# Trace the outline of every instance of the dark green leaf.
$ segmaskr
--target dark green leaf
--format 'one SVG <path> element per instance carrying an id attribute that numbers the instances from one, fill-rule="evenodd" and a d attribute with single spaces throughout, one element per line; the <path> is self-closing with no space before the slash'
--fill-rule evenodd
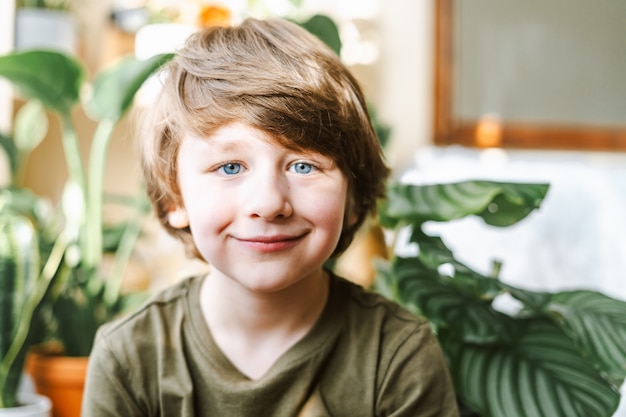
<path id="1" fill-rule="evenodd" d="M 544 311 L 546 305 L 550 300 L 551 294 L 546 292 L 539 292 L 522 289 L 507 284 L 503 284 L 503 286 L 508 293 L 523 304 L 526 309 L 532 312 L 539 313 Z"/>
<path id="2" fill-rule="evenodd" d="M 388 197 L 379 208 L 381 212 L 381 221 L 385 227 L 395 227 L 399 224 L 405 224 L 409 223 L 417 226 L 427 221 L 446 221 L 458 219 L 471 215 L 481 216 L 488 224 L 498 226 L 508 226 L 524 218 L 533 210 L 538 208 L 548 189 L 548 184 L 518 184 L 487 181 L 466 181 L 456 183 L 427 185 L 391 184 L 388 189 Z"/>
<path id="3" fill-rule="evenodd" d="M 83 65 L 76 59 L 68 55 L 59 52 L 39 50 L 30 50 L 32 51 L 17 52 L 6 55 L 0 57 L 0 76 L 9 80 L 27 100 L 33 98 L 40 100 L 46 107 L 63 115 L 68 115 L 73 107 L 79 100 L 81 87 L 85 77 L 85 71 Z"/>
<path id="4" fill-rule="evenodd" d="M 122 237 L 127 226 L 126 222 L 113 225 L 105 225 L 103 228 L 103 253 L 113 253 L 117 250 Z"/>
<path id="5" fill-rule="evenodd" d="M 396 285 L 400 301 L 409 307 L 413 306 L 433 324 L 436 329 L 443 328 L 451 329 L 457 339 L 467 342 L 478 343 L 491 343 L 499 341 L 509 341 L 513 339 L 514 335 L 510 326 L 511 318 L 491 308 L 491 300 L 484 298 L 480 280 L 461 275 L 455 278 L 442 277 L 434 270 L 428 267 L 417 258 L 395 258 L 392 264 L 392 275 Z M 490 279 L 484 279 L 486 285 L 497 285 L 498 281 Z"/>
<path id="6" fill-rule="evenodd" d="M 511 225 L 526 217 L 530 212 L 539 207 L 544 198 L 548 190 L 548 185 L 544 184 L 528 184 L 530 185 L 507 183 L 498 183 L 502 188 L 501 192 L 497 194 L 484 211 L 478 214 L 488 224 L 502 227 Z"/>
<path id="7" fill-rule="evenodd" d="M 323 15 L 315 15 L 305 22 L 300 22 L 299 24 L 308 31 L 317 37 L 339 56 L 340 54 L 342 44 L 341 41 L 338 28 L 335 22 L 327 16 Z"/>
<path id="8" fill-rule="evenodd" d="M 479 412 L 482 417 L 606 417 L 612 415 L 619 403 L 619 390 L 602 377 L 580 354 L 569 338 L 555 325 L 545 320 L 538 319 L 521 323 L 522 337 L 511 345 L 481 346 L 465 345 L 456 359 L 453 376 L 457 385 L 457 392 L 467 404 Z"/>
<path id="9" fill-rule="evenodd" d="M 455 258 L 452 251 L 448 248 L 440 237 L 427 235 L 420 229 L 415 229 L 412 234 L 410 241 L 417 244 L 419 248 L 419 259 L 431 268 L 436 269 L 443 264 L 447 264 L 452 268 L 454 273 L 459 273 L 479 279 L 488 278 L 483 275 L 473 270 L 466 265 Z M 495 282 L 494 287 L 499 295 L 501 291 L 501 285 Z M 485 280 L 494 283 L 495 280 Z"/>
<path id="10" fill-rule="evenodd" d="M 6 155 L 8 160 L 9 166 L 12 176 L 16 175 L 18 169 L 19 159 L 18 151 L 12 138 L 1 133 L 0 134 L 0 146 L 4 151 Z"/>
<path id="11" fill-rule="evenodd" d="M 94 81 L 92 94 L 86 105 L 86 110 L 91 118 L 98 120 L 107 119 L 114 122 L 120 119 L 128 110 L 131 106 L 136 93 L 143 84 L 156 70 L 173 57 L 173 54 L 161 54 L 145 60 L 139 60 L 132 56 L 127 56 L 121 59 L 114 65 L 99 73 Z"/>
<path id="12" fill-rule="evenodd" d="M 545 306 L 546 310 L 554 314 L 565 330 L 589 356 L 589 358 L 611 376 L 617 379 L 624 379 L 626 375 L 626 303 L 593 291 L 578 290 L 556 293 L 551 295 L 549 303 Z"/>

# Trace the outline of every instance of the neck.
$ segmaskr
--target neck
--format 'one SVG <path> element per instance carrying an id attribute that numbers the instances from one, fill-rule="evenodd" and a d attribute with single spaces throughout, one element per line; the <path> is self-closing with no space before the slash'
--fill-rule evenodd
<path id="1" fill-rule="evenodd" d="M 321 269 L 283 290 L 267 293 L 259 293 L 246 288 L 233 280 L 218 273 L 210 274 L 204 283 L 201 293 L 201 302 L 205 319 L 215 342 L 232 364 L 244 374 L 253 379 L 259 378 L 267 372 L 275 361 L 309 332 L 323 311 L 329 293 L 329 278 L 326 272 Z"/>
<path id="2" fill-rule="evenodd" d="M 326 271 L 321 269 L 287 288 L 276 292 L 256 292 L 245 287 L 233 280 L 218 273 L 210 273 L 203 286 L 201 295 L 203 302 L 205 317 L 211 330 L 226 329 L 230 332 L 241 332 L 252 337 L 263 337 L 268 333 L 288 333 L 297 332 L 303 328 L 307 331 L 311 328 L 323 310 L 328 296 L 329 279 Z"/>

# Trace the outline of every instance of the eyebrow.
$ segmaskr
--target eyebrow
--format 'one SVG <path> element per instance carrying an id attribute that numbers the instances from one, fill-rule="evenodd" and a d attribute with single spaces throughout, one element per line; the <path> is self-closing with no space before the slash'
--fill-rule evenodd
<path id="1" fill-rule="evenodd" d="M 244 147 L 240 142 L 235 142 L 231 141 L 223 142 L 217 141 L 215 144 L 220 150 L 225 151 L 236 151 L 240 150 L 245 149 L 245 145 Z"/>

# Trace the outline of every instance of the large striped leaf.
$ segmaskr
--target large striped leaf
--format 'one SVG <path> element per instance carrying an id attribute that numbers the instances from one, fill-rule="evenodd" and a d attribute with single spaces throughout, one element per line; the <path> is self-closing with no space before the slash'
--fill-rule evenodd
<path id="1" fill-rule="evenodd" d="M 616 409 L 619 402 L 619 393 L 616 387 L 603 378 L 581 355 L 571 340 L 555 325 L 542 318 L 520 323 L 524 334 L 515 344 L 499 346 L 482 346 L 465 344 L 452 369 L 458 392 L 464 402 L 479 412 L 482 417 L 609 417 Z"/>
<path id="2" fill-rule="evenodd" d="M 466 282 L 481 287 L 481 297 L 491 299 L 502 293 L 502 284 L 494 279 L 486 279 L 486 276 L 475 271 L 455 258 L 452 251 L 448 248 L 440 237 L 426 235 L 419 229 L 414 231 L 411 237 L 411 242 L 419 244 L 419 259 L 430 268 L 438 270 L 441 265 L 447 265 L 451 270 L 449 275 L 458 277 L 463 276 L 467 278 Z M 488 278 L 497 278 L 497 276 L 490 276 Z M 472 276 L 476 280 L 469 280 Z"/>
<path id="3" fill-rule="evenodd" d="M 476 215 L 482 218 L 488 224 L 496 226 L 507 226 L 513 224 L 527 216 L 531 211 L 539 207 L 548 190 L 548 184 L 533 184 L 509 183 L 486 181 L 465 181 L 456 183 L 425 185 L 393 184 L 388 187 L 388 197 L 379 207 L 381 223 L 387 227 L 395 227 L 399 224 L 410 223 L 414 225 L 419 225 L 427 221 L 445 221 L 457 219 L 472 215 Z"/>
<path id="4" fill-rule="evenodd" d="M 590 356 L 591 360 L 616 379 L 624 379 L 626 375 L 626 303 L 614 299 L 597 292 L 580 290 L 564 292 L 553 294 L 545 307 L 548 311 L 556 314 L 564 329 Z"/>
<path id="5" fill-rule="evenodd" d="M 395 258 L 391 266 L 391 273 L 395 281 L 397 294 L 401 303 L 415 307 L 419 313 L 423 314 L 436 328 L 445 328 L 454 333 L 457 340 L 472 343 L 490 343 L 504 340 L 509 341 L 513 339 L 515 330 L 511 325 L 512 319 L 505 315 L 494 310 L 491 306 L 491 301 L 483 298 L 484 286 L 497 285 L 498 281 L 489 279 L 479 280 L 474 277 L 469 277 L 461 275 L 454 278 L 442 277 L 435 271 L 427 267 L 417 258 Z"/>

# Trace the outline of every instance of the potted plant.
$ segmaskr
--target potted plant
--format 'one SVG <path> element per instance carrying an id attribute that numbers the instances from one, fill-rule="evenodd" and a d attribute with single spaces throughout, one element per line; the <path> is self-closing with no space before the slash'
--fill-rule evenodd
<path id="1" fill-rule="evenodd" d="M 5 272 L 2 276 L 3 286 L 21 286 L 23 278 L 17 273 L 26 271 L 35 291 L 31 291 L 26 314 L 17 316 L 22 337 L 12 339 L 10 349 L 14 363 L 3 364 L 3 375 L 15 382 L 15 374 L 21 372 L 25 349 L 44 339 L 33 335 L 43 334 L 47 340 L 57 341 L 64 355 L 86 358 L 90 352 L 97 328 L 123 311 L 135 294 L 125 295 L 120 292 L 122 274 L 141 229 L 143 216 L 150 210 L 143 196 L 134 200 L 137 216 L 112 230 L 104 227 L 102 218 L 104 169 L 108 145 L 115 126 L 131 107 L 135 94 L 147 78 L 171 56 L 161 55 L 142 61 L 128 56 L 96 75 L 92 85 L 87 85 L 85 67 L 76 58 L 64 53 L 42 50 L 29 50 L 0 56 L 0 76 L 10 81 L 24 99 L 31 100 L 24 106 L 32 115 L 41 114 L 43 107 L 59 117 L 62 128 L 62 140 L 68 175 L 62 202 L 54 207 L 46 218 L 39 219 L 37 208 L 41 200 L 15 182 L 2 190 L 4 200 L 10 203 L 2 206 L 3 231 L 9 231 L 0 236 L 0 247 L 7 256 Z M 83 161 L 79 144 L 88 141 L 80 141 L 72 117 L 72 110 L 81 103 L 81 93 L 88 93 L 83 102 L 85 112 L 98 123 L 91 144 L 88 164 Z M 11 158 L 14 174 L 19 172 L 19 156 L 27 155 L 34 146 L 21 147 L 22 140 L 11 141 L 4 139 L 1 143 Z M 21 222 L 30 225 L 35 243 L 28 244 L 27 251 L 19 252 L 10 241 Z M 103 254 L 108 250 L 114 251 L 115 262 L 108 274 L 101 269 Z M 20 125 L 30 128 L 32 137 L 38 135 L 34 130 L 43 124 L 31 121 Z M 23 253 L 33 254 L 24 267 L 19 268 Z M 19 297 L 17 292 L 7 292 L 15 298 Z M 14 382 L 5 382 L 10 389 Z"/>
<path id="2" fill-rule="evenodd" d="M 24 416 L 48 416 L 51 409 L 50 401 L 45 397 L 18 392 L 32 328 L 33 318 L 38 307 L 45 294 L 52 275 L 42 271 L 55 269 L 53 263 L 60 262 L 59 252 L 47 258 L 49 268 L 39 268 L 40 253 L 43 247 L 51 247 L 55 244 L 48 238 L 52 237 L 51 228 L 46 215 L 41 210 L 44 203 L 38 197 L 27 190 L 18 188 L 12 185 L 0 190 L 0 416 L 4 415 L 2 409 L 20 407 Z M 9 152 L 13 178 L 15 178 L 17 150 L 10 138 L 0 135 L 0 141 Z"/>
<path id="3" fill-rule="evenodd" d="M 440 237 L 428 234 L 423 227 L 428 222 L 445 222 L 473 215 L 482 218 L 487 224 L 502 227 L 517 223 L 540 205 L 548 190 L 547 184 L 520 184 L 483 181 L 466 181 L 461 183 L 421 185 L 391 184 L 387 198 L 380 206 L 380 222 L 398 238 L 400 229 L 405 229 L 408 239 L 400 244 L 412 252 L 398 251 L 389 262 L 381 263 L 376 284 L 379 291 L 428 319 L 437 335 L 447 359 L 463 415 L 487 417 L 526 417 L 544 415 L 552 417 L 609 417 L 615 412 L 620 399 L 619 388 L 626 374 L 626 303 L 594 291 L 580 290 L 553 292 L 530 291 L 507 284 L 498 279 L 499 264 L 489 273 L 475 271 L 456 259 Z M 518 301 L 519 308 L 512 312 L 501 311 L 493 305 L 495 299 L 504 295 Z"/>

